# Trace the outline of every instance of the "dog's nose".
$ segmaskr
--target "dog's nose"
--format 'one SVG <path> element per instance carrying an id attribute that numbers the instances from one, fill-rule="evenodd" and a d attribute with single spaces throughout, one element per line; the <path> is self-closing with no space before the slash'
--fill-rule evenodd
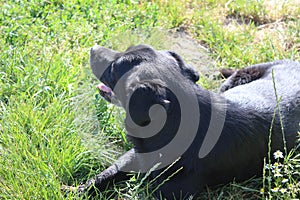
<path id="1" fill-rule="evenodd" d="M 94 56 L 95 52 L 100 48 L 100 46 L 96 44 L 91 48 L 90 53 L 91 54 L 89 55 Z"/>
<path id="2" fill-rule="evenodd" d="M 104 72 L 115 59 L 118 53 L 118 52 L 112 50 L 98 45 L 95 45 L 91 48 L 90 53 L 90 65 L 94 74 L 95 74 L 98 79 L 99 79 L 103 76 L 102 75 Z"/>

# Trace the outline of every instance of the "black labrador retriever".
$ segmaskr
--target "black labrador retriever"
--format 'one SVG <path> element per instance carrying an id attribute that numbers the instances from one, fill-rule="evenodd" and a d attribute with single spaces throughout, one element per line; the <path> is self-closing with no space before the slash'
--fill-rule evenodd
<path id="1" fill-rule="evenodd" d="M 118 52 L 96 45 L 91 50 L 90 64 L 94 74 L 101 82 L 98 86 L 101 95 L 108 101 L 122 106 L 126 112 L 125 124 L 128 137 L 135 147 L 121 157 L 111 166 L 84 185 L 79 186 L 80 193 L 87 191 L 92 195 L 97 190 L 101 192 L 114 183 L 126 180 L 130 172 L 150 173 L 149 178 L 155 191 L 154 197 L 168 199 L 185 199 L 198 194 L 204 187 L 227 183 L 233 180 L 242 181 L 262 174 L 264 159 L 268 159 L 268 152 L 279 150 L 286 153 L 293 147 L 299 127 L 300 117 L 300 63 L 291 61 L 279 61 L 254 65 L 234 72 L 221 87 L 218 94 L 207 91 L 196 84 L 199 78 L 198 74 L 191 66 L 187 65 L 179 55 L 170 51 L 158 51 L 149 46 L 141 45 L 130 47 L 124 52 Z M 267 149 L 270 140 L 271 149 Z M 280 129 L 282 124 L 284 132 Z"/>

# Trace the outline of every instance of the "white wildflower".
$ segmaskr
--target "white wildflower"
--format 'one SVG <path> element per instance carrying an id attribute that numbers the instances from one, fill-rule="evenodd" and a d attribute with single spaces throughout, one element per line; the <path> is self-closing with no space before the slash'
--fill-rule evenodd
<path id="1" fill-rule="evenodd" d="M 274 175 L 274 177 L 282 177 L 284 175 L 280 174 L 280 172 L 275 172 Z"/>
<path id="2" fill-rule="evenodd" d="M 280 188 L 276 187 L 270 190 L 273 192 L 274 192 L 274 193 L 279 191 L 279 189 Z"/>
<path id="3" fill-rule="evenodd" d="M 283 189 L 282 187 L 279 191 L 283 194 L 288 190 L 284 188 Z"/>
<path id="4" fill-rule="evenodd" d="M 267 169 L 271 169 L 272 164 L 271 166 L 271 164 L 266 164 L 265 167 Z"/>
<path id="5" fill-rule="evenodd" d="M 286 178 L 282 180 L 282 183 L 284 183 L 288 182 L 288 178 L 287 180 Z"/>
<path id="6" fill-rule="evenodd" d="M 283 154 L 280 150 L 276 150 L 278 151 L 274 152 L 274 154 L 273 154 L 275 159 L 282 158 L 283 158 Z"/>
<path id="7" fill-rule="evenodd" d="M 273 168 L 282 168 L 283 165 L 280 163 L 276 162 L 273 164 Z"/>
<path id="8" fill-rule="evenodd" d="M 260 194 L 264 194 L 264 188 L 261 188 L 260 190 Z"/>

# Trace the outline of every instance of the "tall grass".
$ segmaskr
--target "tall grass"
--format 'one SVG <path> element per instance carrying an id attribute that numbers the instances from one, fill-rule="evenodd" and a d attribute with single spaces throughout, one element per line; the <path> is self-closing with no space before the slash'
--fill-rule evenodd
<path id="1" fill-rule="evenodd" d="M 101 171 L 119 155 L 131 146 L 126 140 L 124 129 L 121 122 L 122 112 L 108 105 L 100 99 L 94 87 L 96 80 L 91 74 L 88 64 L 89 48 L 96 43 L 121 50 L 134 43 L 145 42 L 159 48 L 163 47 L 164 37 L 156 37 L 152 30 L 180 28 L 186 30 L 200 43 L 208 48 L 210 56 L 215 60 L 216 68 L 241 67 L 258 62 L 284 58 L 299 59 L 300 29 L 300 10 L 295 1 L 283 1 L 271 10 L 268 1 L 224 1 L 182 0 L 167 1 L 155 0 L 149 1 L 127 0 L 89 0 L 51 1 L 37 0 L 29 1 L 16 0 L 12 1 L 1 1 L 0 22 L 1 35 L 0 40 L 1 51 L 0 58 L 0 199 L 72 199 L 76 196 L 71 193 L 67 195 L 61 191 L 61 185 L 77 185 Z M 262 186 L 262 179 L 256 179 L 243 184 L 233 184 L 202 194 L 205 199 L 238 199 L 252 197 L 264 197 L 259 193 Z M 151 199 L 148 185 L 133 175 L 131 180 L 115 189 L 120 198 L 133 199 Z M 299 195 L 299 153 L 293 150 L 293 155 L 288 160 L 287 165 L 291 173 L 289 185 L 295 190 L 294 194 Z M 276 192 L 275 198 L 288 197 Z M 200 83 L 207 83 L 204 76 Z M 206 89 L 211 86 L 205 84 Z"/>

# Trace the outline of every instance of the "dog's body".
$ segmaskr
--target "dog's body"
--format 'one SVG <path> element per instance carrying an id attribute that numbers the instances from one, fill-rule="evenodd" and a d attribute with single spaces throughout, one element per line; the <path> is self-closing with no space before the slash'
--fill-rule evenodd
<path id="1" fill-rule="evenodd" d="M 88 190 L 93 193 L 93 185 L 100 191 L 105 190 L 108 185 L 130 178 L 127 175 L 129 171 L 137 171 L 146 172 L 157 163 L 161 164 L 150 174 L 149 178 L 153 183 L 152 187 L 157 189 L 154 196 L 169 199 L 187 198 L 191 195 L 195 195 L 205 187 L 229 182 L 233 180 L 240 181 L 262 175 L 264 159 L 268 157 L 268 143 L 271 136 L 271 152 L 278 150 L 284 151 L 283 137 L 280 120 L 281 115 L 287 150 L 291 149 L 294 145 L 296 134 L 299 129 L 300 115 L 300 64 L 292 61 L 281 61 L 256 65 L 240 70 L 231 75 L 221 87 L 219 94 L 214 94 L 201 88 L 196 82 L 199 78 L 197 72 L 185 64 L 178 54 L 167 51 L 157 51 L 150 47 L 143 45 L 132 47 L 122 53 L 96 46 L 91 49 L 91 65 L 93 72 L 100 81 L 104 83 L 98 86 L 102 95 L 109 101 L 118 100 L 126 111 L 126 118 L 125 123 L 129 138 L 135 147 L 117 160 L 115 164 L 104 171 L 95 178 L 79 188 L 80 191 Z M 152 122 L 162 127 L 156 131 L 156 126 L 151 126 Z M 147 131 L 150 127 L 155 131 L 155 135 Z M 276 100 L 273 78 L 278 96 Z M 279 104 L 280 115 L 275 110 Z M 184 135 L 178 141 L 177 135 Z M 274 124 L 271 124 L 275 112 Z M 180 125 L 186 123 L 185 129 Z M 165 110 L 163 115 L 160 108 Z M 269 135 L 271 129 L 273 135 Z M 187 116 L 191 117 L 190 121 Z"/>

